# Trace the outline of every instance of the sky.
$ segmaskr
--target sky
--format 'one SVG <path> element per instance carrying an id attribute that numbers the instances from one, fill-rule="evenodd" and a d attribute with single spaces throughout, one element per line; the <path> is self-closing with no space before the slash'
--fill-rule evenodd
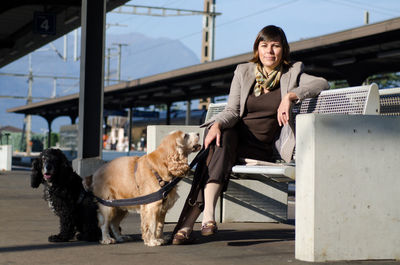
<path id="1" fill-rule="evenodd" d="M 255 38 L 260 29 L 269 24 L 280 26 L 285 32 L 289 42 L 291 42 L 336 32 L 364 25 L 365 12 L 368 11 L 370 24 L 398 17 L 400 16 L 400 0 L 394 0 L 290 0 L 280 0 L 276 1 L 260 0 L 216 0 L 216 12 L 223 13 L 216 17 L 215 42 L 214 60 L 250 52 Z M 138 32 L 153 37 L 164 37 L 181 41 L 201 58 L 201 36 L 203 20 L 202 15 L 171 17 L 160 17 L 109 13 L 107 17 L 107 24 L 118 24 L 122 26 L 110 26 L 106 33 L 121 33 Z M 136 0 L 126 3 L 130 5 L 138 5 L 185 9 L 202 11 L 204 7 L 204 0 L 148 0 L 144 1 Z"/>
<path id="2" fill-rule="evenodd" d="M 214 56 L 215 60 L 250 52 L 256 35 L 264 26 L 273 24 L 281 27 L 285 32 L 289 43 L 300 40 L 324 35 L 357 27 L 364 25 L 365 11 L 369 13 L 369 24 L 400 17 L 400 0 L 277 0 L 273 1 L 263 0 L 216 0 L 216 11 L 222 14 L 216 17 L 215 40 L 215 51 Z M 203 15 L 164 17 L 124 14 L 107 13 L 107 23 L 112 25 L 107 28 L 106 34 L 129 34 L 138 33 L 160 41 L 156 46 L 167 45 L 169 41 L 179 41 L 195 53 L 200 61 L 201 51 Z M 190 10 L 203 11 L 204 5 L 204 0 L 135 0 L 127 3 L 127 5 L 136 5 L 185 9 Z M 52 56 L 53 60 L 61 60 L 50 49 L 47 45 L 34 53 L 34 58 L 45 53 Z M 52 130 L 58 132 L 60 124 L 70 124 L 69 118 L 61 117 L 57 124 L 53 123 Z M 40 75 L 48 74 L 49 67 L 40 68 L 35 65 L 35 74 Z M 78 81 L 65 81 L 65 91 L 74 83 L 75 90 L 70 93 L 76 93 Z M 0 69 L 0 72 L 18 72 L 10 65 Z M 45 131 L 48 125 L 42 118 L 36 117 L 43 127 Z M 154 49 L 154 45 L 135 52 L 147 51 Z M 57 75 L 71 75 L 68 73 L 53 73 Z M 28 61 L 26 56 L 20 60 Z M 26 93 L 26 87 L 20 90 Z M 124 43 L 128 45 L 134 45 L 134 43 Z M 128 57 L 133 54 L 123 54 Z M 71 40 L 73 34 L 69 33 Z"/>

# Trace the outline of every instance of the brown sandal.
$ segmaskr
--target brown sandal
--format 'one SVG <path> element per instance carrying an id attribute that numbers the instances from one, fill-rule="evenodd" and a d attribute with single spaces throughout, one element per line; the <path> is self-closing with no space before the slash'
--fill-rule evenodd
<path id="1" fill-rule="evenodd" d="M 194 238 L 190 235 L 192 235 L 191 231 L 188 235 L 187 231 L 183 230 L 179 230 L 174 236 L 172 243 L 174 245 L 183 245 L 192 243 L 194 240 Z"/>
<path id="2" fill-rule="evenodd" d="M 213 234 L 217 233 L 218 229 L 217 225 L 215 221 L 208 221 L 208 222 L 202 225 L 201 232 L 202 236 L 206 236 L 215 235 Z"/>

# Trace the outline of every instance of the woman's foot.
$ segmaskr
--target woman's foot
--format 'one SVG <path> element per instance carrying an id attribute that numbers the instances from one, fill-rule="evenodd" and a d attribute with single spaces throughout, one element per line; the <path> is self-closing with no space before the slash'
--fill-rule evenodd
<path id="1" fill-rule="evenodd" d="M 209 221 L 202 225 L 201 232 L 202 236 L 207 236 L 214 235 L 218 230 L 217 225 L 215 221 Z"/>
<path id="2" fill-rule="evenodd" d="M 174 245 L 181 245 L 188 244 L 192 243 L 194 239 L 192 236 L 192 231 L 184 230 L 179 230 L 174 236 L 172 243 Z"/>

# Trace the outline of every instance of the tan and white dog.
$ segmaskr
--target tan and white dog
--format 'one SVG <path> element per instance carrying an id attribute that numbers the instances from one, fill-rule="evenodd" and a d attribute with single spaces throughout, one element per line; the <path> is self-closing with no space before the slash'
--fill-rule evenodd
<path id="1" fill-rule="evenodd" d="M 150 194 L 160 189 L 163 182 L 168 182 L 177 177 L 184 177 L 189 170 L 188 161 L 188 155 L 192 152 L 198 151 L 201 147 L 199 143 L 200 138 L 198 133 L 185 133 L 181 131 L 174 131 L 165 137 L 155 151 L 141 157 L 120 157 L 104 165 L 95 172 L 93 176 L 86 178 L 85 183 L 93 192 L 95 196 L 107 200 L 125 199 L 137 197 Z M 101 244 L 109 244 L 126 241 L 128 237 L 121 234 L 120 229 L 120 223 L 129 211 L 139 212 L 141 216 L 141 226 L 142 238 L 146 246 L 157 246 L 164 243 L 163 232 L 165 216 L 167 212 L 174 204 L 178 198 L 176 185 L 170 192 L 165 199 L 142 205 L 117 207 L 109 207 L 99 203 L 98 219 L 102 234 Z M 110 228 L 112 233 L 113 236 L 110 235 Z"/>

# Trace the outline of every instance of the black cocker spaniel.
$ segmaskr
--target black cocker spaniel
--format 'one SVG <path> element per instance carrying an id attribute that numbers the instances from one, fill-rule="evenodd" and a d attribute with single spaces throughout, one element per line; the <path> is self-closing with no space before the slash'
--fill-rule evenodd
<path id="1" fill-rule="evenodd" d="M 98 226 L 97 213 L 98 208 L 93 196 L 84 190 L 81 177 L 74 172 L 69 162 L 61 150 L 49 148 L 43 151 L 32 163 L 31 186 L 36 189 L 40 184 L 44 184 L 44 198 L 49 204 L 49 206 L 60 219 L 60 234 L 49 236 L 48 240 L 51 242 L 64 242 L 72 240 L 77 232 L 76 239 L 84 241 L 98 241 L 101 237 L 101 231 Z"/>

